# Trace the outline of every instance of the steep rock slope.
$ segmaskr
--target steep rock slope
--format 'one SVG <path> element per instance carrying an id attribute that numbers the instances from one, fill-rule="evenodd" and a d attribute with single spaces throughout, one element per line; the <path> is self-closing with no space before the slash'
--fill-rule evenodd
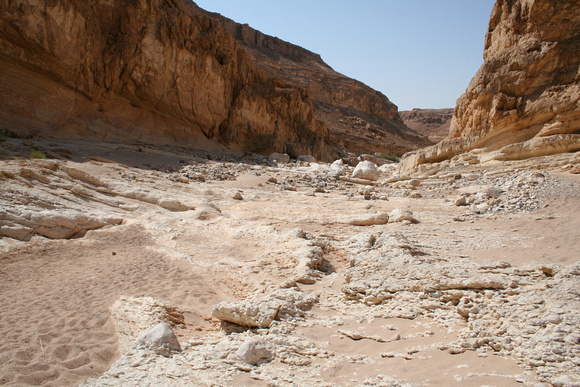
<path id="1" fill-rule="evenodd" d="M 237 23 L 216 13 L 207 13 L 219 21 L 253 57 L 259 65 L 271 74 L 306 89 L 314 102 L 317 118 L 325 122 L 330 131 L 333 143 L 341 145 L 354 152 L 380 152 L 385 151 L 400 153 L 430 145 L 430 141 L 420 134 L 404 125 L 397 108 L 386 96 L 360 82 L 345 76 L 335 71 L 323 61 L 319 55 L 303 48 L 262 33 L 248 26 Z"/>
<path id="2" fill-rule="evenodd" d="M 580 150 L 580 3 L 574 0 L 498 0 L 493 9 L 485 44 L 484 63 L 470 83 L 465 94 L 458 100 L 448 139 L 432 147 L 407 156 L 406 166 L 410 167 L 427 162 L 440 161 L 471 149 L 482 148 L 497 152 L 493 157 L 497 159 L 515 159 L 555 153 Z"/>
<path id="3" fill-rule="evenodd" d="M 4 127 L 12 131 L 57 136 L 78 136 L 116 141 L 162 144 L 176 144 L 187 147 L 216 148 L 216 140 L 233 150 L 263 152 L 279 151 L 295 155 L 309 153 L 324 159 L 333 156 L 327 146 L 329 134 L 324 124 L 315 118 L 312 103 L 305 90 L 273 77 L 258 67 L 219 22 L 199 12 L 193 3 L 183 0 L 120 0 L 112 2 L 105 0 L 79 1 L 0 0 L 0 119 Z"/>
<path id="4" fill-rule="evenodd" d="M 436 143 L 442 140 L 448 136 L 454 111 L 454 108 L 436 109 L 420 109 L 416 108 L 409 111 L 400 111 L 399 114 L 406 126 L 428 137 L 429 140 Z"/>

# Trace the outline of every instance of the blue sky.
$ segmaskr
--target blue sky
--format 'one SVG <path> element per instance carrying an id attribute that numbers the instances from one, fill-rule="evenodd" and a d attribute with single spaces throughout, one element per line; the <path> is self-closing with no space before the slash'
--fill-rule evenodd
<path id="1" fill-rule="evenodd" d="M 262 32 L 296 44 L 321 55 L 322 59 L 338 72 L 362 82 L 383 93 L 402 110 L 416 108 L 432 108 L 455 107 L 456 100 L 465 90 L 483 61 L 483 45 L 494 0 L 296 0 L 290 1 L 268 0 L 196 0 L 197 5 L 209 11 L 217 12 L 240 23 L 246 23 Z"/>

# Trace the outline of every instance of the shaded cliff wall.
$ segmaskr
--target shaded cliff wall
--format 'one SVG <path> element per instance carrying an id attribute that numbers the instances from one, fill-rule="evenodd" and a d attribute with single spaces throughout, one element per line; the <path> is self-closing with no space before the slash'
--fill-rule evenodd
<path id="1" fill-rule="evenodd" d="M 65 136 L 80 136 L 116 141 L 127 141 L 211 148 L 213 139 L 237 151 L 310 153 L 325 160 L 333 156 L 327 145 L 330 136 L 324 124 L 315 118 L 312 102 L 304 90 L 274 77 L 258 67 L 219 22 L 199 12 L 193 3 L 183 0 L 0 0 L 0 120 L 10 130 Z"/>

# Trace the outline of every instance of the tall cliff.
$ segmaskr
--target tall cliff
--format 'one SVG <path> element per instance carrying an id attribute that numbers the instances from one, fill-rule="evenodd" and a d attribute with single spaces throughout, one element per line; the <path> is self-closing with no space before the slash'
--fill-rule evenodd
<path id="1" fill-rule="evenodd" d="M 260 32 L 247 25 L 239 24 L 217 13 L 206 13 L 218 20 L 252 56 L 260 66 L 274 76 L 307 90 L 314 103 L 317 118 L 325 122 L 330 131 L 333 143 L 341 145 L 354 152 L 381 152 L 385 151 L 400 153 L 432 144 L 427 138 L 405 126 L 398 113 L 397 106 L 390 102 L 386 96 L 360 82 L 345 76 L 335 71 L 323 61 L 319 55 L 300 47 Z"/>
<path id="2" fill-rule="evenodd" d="M 330 136 L 326 126 L 315 118 L 313 104 L 304 89 L 272 76 L 258 66 L 218 21 L 198 11 L 196 5 L 186 0 L 0 0 L 0 125 L 14 131 L 56 136 L 75 136 L 108 140 L 201 147 L 211 147 L 216 140 L 234 150 L 261 152 L 285 152 L 295 155 L 309 153 L 323 159 L 331 159 L 332 153 L 327 146 Z"/>
<path id="3" fill-rule="evenodd" d="M 405 163 L 409 167 L 428 162 L 440 161 L 471 149 L 480 148 L 495 152 L 493 159 L 513 159 L 580 150 L 580 3 L 576 0 L 498 0 L 493 9 L 485 42 L 484 63 L 470 83 L 465 93 L 458 99 L 448 138 L 435 146 L 407 155 Z"/>

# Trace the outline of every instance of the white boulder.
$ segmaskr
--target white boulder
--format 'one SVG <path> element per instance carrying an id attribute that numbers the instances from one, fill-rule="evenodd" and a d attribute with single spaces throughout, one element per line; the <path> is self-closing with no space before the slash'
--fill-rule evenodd
<path id="1" fill-rule="evenodd" d="M 262 337 L 255 337 L 247 340 L 240 346 L 236 354 L 239 359 L 250 365 L 259 365 L 273 360 L 275 356 L 275 350 L 272 344 L 266 339 Z"/>
<path id="2" fill-rule="evenodd" d="M 375 181 L 379 179 L 380 175 L 375 164 L 369 161 L 362 161 L 357 165 L 352 174 L 352 177 L 355 178 L 368 180 Z"/>
<path id="3" fill-rule="evenodd" d="M 168 357 L 174 352 L 181 352 L 181 347 L 178 340 L 173 331 L 168 323 L 162 322 L 144 333 L 136 340 L 134 347 L 146 348 L 151 350 L 160 355 Z"/>

